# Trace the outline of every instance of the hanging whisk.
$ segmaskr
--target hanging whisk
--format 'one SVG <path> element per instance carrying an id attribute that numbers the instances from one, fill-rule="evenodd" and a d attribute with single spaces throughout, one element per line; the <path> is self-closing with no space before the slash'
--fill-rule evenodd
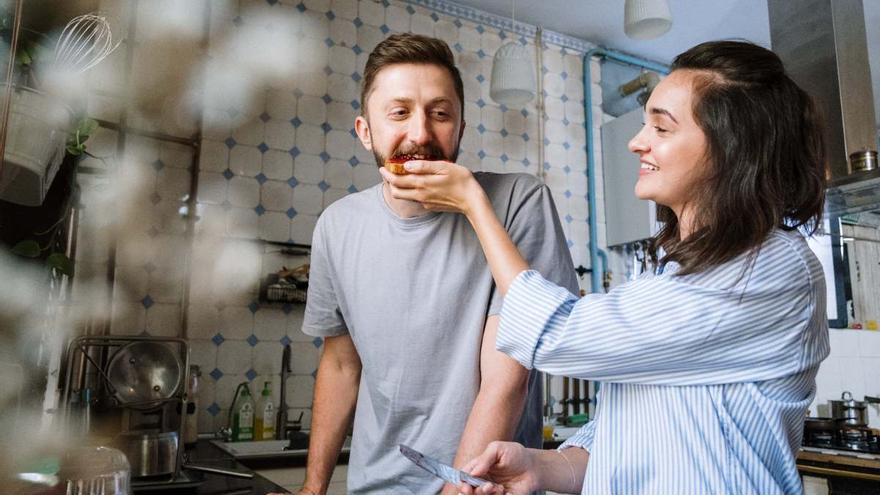
<path id="1" fill-rule="evenodd" d="M 55 51 L 55 67 L 81 74 L 99 63 L 116 49 L 120 42 L 114 44 L 110 27 L 105 17 L 94 14 L 84 14 L 71 19 L 63 30 L 56 44 Z"/>

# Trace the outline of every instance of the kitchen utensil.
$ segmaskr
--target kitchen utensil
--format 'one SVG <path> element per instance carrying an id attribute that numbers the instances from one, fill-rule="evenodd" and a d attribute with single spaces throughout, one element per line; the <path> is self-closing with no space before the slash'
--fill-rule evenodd
<path id="1" fill-rule="evenodd" d="M 876 151 L 866 150 L 853 153 L 849 155 L 852 169 L 853 172 L 861 172 L 874 170 L 878 168 L 878 154 Z"/>
<path id="2" fill-rule="evenodd" d="M 160 433 L 141 431 L 133 431 L 118 435 L 115 443 L 128 459 L 131 466 L 131 476 L 135 478 L 173 474 L 176 470 L 179 442 L 178 432 L 166 432 Z"/>
<path id="3" fill-rule="evenodd" d="M 58 69 L 81 73 L 95 66 L 112 53 L 118 46 L 120 42 L 113 43 L 112 34 L 109 24 L 105 17 L 93 14 L 85 14 L 72 18 L 63 30 L 56 44 L 55 51 L 55 65 Z"/>
<path id="4" fill-rule="evenodd" d="M 106 374 L 116 393 L 117 398 L 125 405 L 136 407 L 150 407 L 158 401 L 170 398 L 176 393 L 181 384 L 183 366 L 178 357 L 168 346 L 160 342 L 138 341 L 127 344 L 116 351 L 108 365 Z"/>
<path id="5" fill-rule="evenodd" d="M 60 467 L 59 478 L 66 484 L 66 495 L 127 495 L 131 493 L 130 474 L 130 466 L 124 454 L 117 449 L 101 446 L 96 447 L 77 447 L 66 452 Z"/>
<path id="6" fill-rule="evenodd" d="M 867 407 L 867 403 L 880 403 L 880 398 L 866 396 L 863 401 L 857 401 L 853 399 L 851 392 L 844 390 L 839 401 L 834 400 L 830 401 L 832 409 L 832 416 L 840 425 L 849 426 L 863 427 L 868 425 Z"/>
<path id="7" fill-rule="evenodd" d="M 427 456 L 407 446 L 401 444 L 399 447 L 401 453 L 411 461 L 426 471 L 450 484 L 459 485 L 462 481 L 474 487 L 480 487 L 488 481 L 474 477 L 463 471 L 458 470 L 433 458 Z"/>

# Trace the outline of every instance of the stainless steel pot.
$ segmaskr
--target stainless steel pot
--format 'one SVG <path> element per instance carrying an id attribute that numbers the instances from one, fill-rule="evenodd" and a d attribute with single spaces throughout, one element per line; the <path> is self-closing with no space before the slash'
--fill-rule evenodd
<path id="1" fill-rule="evenodd" d="M 131 466 L 131 474 L 132 478 L 165 475 L 173 474 L 177 468 L 179 440 L 177 432 L 154 433 L 150 432 L 135 431 L 120 434 L 116 440 L 117 447 L 126 455 Z"/>
<path id="2" fill-rule="evenodd" d="M 837 423 L 842 426 L 848 426 L 863 427 L 868 425 L 867 403 L 880 403 L 880 399 L 866 396 L 864 401 L 857 401 L 853 399 L 851 392 L 845 390 L 841 396 L 841 400 L 830 400 L 832 412 L 832 416 Z"/>

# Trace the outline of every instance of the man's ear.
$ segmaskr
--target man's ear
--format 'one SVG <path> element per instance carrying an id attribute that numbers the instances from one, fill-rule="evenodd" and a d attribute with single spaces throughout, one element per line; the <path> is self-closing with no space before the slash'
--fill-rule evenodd
<path id="1" fill-rule="evenodd" d="M 466 123 L 464 119 L 462 119 L 458 138 L 458 142 L 461 143 L 466 126 Z"/>
<path id="2" fill-rule="evenodd" d="M 371 135 L 369 129 L 369 125 L 367 119 L 363 116 L 359 115 L 355 121 L 355 130 L 357 134 L 359 139 L 366 150 L 372 151 L 372 144 Z"/>

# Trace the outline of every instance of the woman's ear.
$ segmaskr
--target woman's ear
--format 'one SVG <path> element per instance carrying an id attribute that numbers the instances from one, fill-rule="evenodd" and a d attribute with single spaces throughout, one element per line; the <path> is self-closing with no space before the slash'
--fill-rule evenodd
<path id="1" fill-rule="evenodd" d="M 369 125 L 367 119 L 363 116 L 358 116 L 355 121 L 355 130 L 358 137 L 365 149 L 372 152 L 372 145 L 371 134 L 369 130 Z"/>

